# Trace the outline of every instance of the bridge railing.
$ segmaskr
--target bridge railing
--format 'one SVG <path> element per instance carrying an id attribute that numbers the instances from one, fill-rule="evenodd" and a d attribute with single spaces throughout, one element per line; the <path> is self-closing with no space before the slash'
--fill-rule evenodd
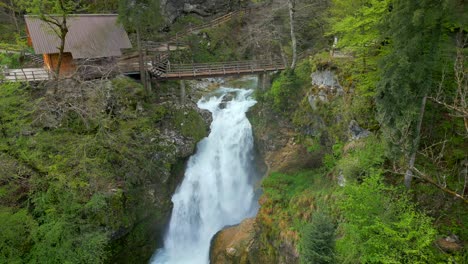
<path id="1" fill-rule="evenodd" d="M 201 70 L 230 69 L 252 69 L 250 68 L 256 69 L 268 67 L 272 66 L 284 66 L 282 60 L 259 60 L 257 61 L 242 61 L 220 62 L 205 63 L 185 64 L 171 64 L 169 70 L 168 68 L 168 73 L 172 72 L 176 72 L 197 70 Z"/>
<path id="2" fill-rule="evenodd" d="M 170 64 L 167 66 L 166 77 L 175 76 L 200 76 L 219 75 L 223 75 L 241 73 L 253 73 L 263 71 L 280 70 L 285 68 L 285 66 L 281 60 L 258 60 L 256 61 L 243 61 L 221 62 L 206 63 L 190 64 Z"/>

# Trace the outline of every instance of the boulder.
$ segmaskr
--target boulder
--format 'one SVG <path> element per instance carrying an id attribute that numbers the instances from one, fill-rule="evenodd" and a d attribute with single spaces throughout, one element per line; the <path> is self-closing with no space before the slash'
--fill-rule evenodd
<path id="1" fill-rule="evenodd" d="M 358 125 L 357 121 L 353 120 L 352 120 L 349 125 L 349 130 L 350 136 L 352 140 L 357 140 L 368 137 L 370 135 L 370 131 L 367 130 L 363 128 Z"/>
<path id="2" fill-rule="evenodd" d="M 255 218 L 250 218 L 243 221 L 238 225 L 229 227 L 222 230 L 217 233 L 211 242 L 210 255 L 210 264 L 234 264 L 249 263 L 248 258 L 250 248 L 254 240 L 255 232 Z"/>
<path id="3" fill-rule="evenodd" d="M 459 251 L 463 249 L 463 245 L 459 238 L 456 235 L 452 234 L 444 238 L 441 238 L 436 241 L 436 245 L 437 244 L 439 248 L 448 253 L 451 253 Z"/>

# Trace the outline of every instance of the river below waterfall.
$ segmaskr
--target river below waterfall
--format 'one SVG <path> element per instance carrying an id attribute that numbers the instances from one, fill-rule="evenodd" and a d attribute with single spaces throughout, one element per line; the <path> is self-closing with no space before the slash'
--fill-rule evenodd
<path id="1" fill-rule="evenodd" d="M 221 88 L 211 95 L 203 98 L 197 103 L 199 108 L 209 110 L 213 117 L 210 134 L 198 144 L 197 151 L 189 160 L 183 181 L 171 199 L 174 205 L 168 229 L 164 241 L 164 248 L 157 250 L 151 261 L 152 264 L 209 264 L 209 255 L 210 241 L 215 234 L 224 227 L 237 224 L 246 218 L 254 216 L 258 210 L 258 206 L 254 192 L 255 172 L 252 129 L 246 114 L 249 108 L 257 103 L 251 96 L 253 90 Z"/>

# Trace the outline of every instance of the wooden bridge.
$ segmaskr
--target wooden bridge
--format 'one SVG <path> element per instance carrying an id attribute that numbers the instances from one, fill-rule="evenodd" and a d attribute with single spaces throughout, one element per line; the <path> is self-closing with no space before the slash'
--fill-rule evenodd
<path id="1" fill-rule="evenodd" d="M 239 61 L 216 62 L 210 63 L 175 64 L 173 64 L 168 59 L 164 60 L 146 60 L 144 64 L 146 68 L 145 70 L 150 74 L 152 78 L 159 80 L 172 80 L 195 79 L 215 77 L 256 74 L 281 70 L 286 68 L 284 64 L 281 60 L 261 60 Z M 140 73 L 139 64 L 136 57 L 132 62 L 128 61 L 124 63 L 120 62 L 118 68 L 121 73 L 129 75 Z"/>
<path id="2" fill-rule="evenodd" d="M 251 61 L 234 61 L 224 62 L 204 63 L 182 64 L 171 64 L 168 62 L 165 64 L 151 64 L 148 68 L 148 70 L 154 78 L 162 80 L 170 80 L 193 79 L 237 75 L 256 74 L 260 73 L 276 71 L 285 69 L 285 66 L 281 60 L 253 60 Z"/>

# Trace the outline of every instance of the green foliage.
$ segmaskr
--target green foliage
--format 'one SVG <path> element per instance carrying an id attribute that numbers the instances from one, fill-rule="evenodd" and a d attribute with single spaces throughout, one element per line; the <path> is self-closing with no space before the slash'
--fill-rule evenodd
<path id="1" fill-rule="evenodd" d="M 352 50 L 362 56 L 368 56 L 368 54 L 372 54 L 384 39 L 380 31 L 380 29 L 385 21 L 385 18 L 388 13 L 391 0 L 333 0 L 331 12 L 334 15 L 330 18 L 332 26 L 331 34 L 339 37 L 338 47 L 343 47 Z"/>
<path id="2" fill-rule="evenodd" d="M 325 213 L 321 212 L 315 212 L 312 216 L 311 222 L 303 228 L 300 246 L 301 258 L 301 263 L 306 264 L 317 264 L 336 263 L 334 250 L 335 246 L 335 226 L 331 217 Z"/>
<path id="3" fill-rule="evenodd" d="M 0 53 L 0 65 L 4 65 L 8 67 L 9 68 L 19 68 L 20 65 L 19 60 L 20 54 L 12 54 Z"/>
<path id="4" fill-rule="evenodd" d="M 76 11 L 81 10 L 81 12 L 83 8 L 81 5 L 81 0 L 77 1 L 69 0 L 18 0 L 18 5 L 29 13 L 37 15 L 42 19 L 48 17 L 52 15 L 68 16 Z M 59 23 L 58 21 L 55 22 Z"/>
<path id="5" fill-rule="evenodd" d="M 84 227 L 62 218 L 42 224 L 34 235 L 35 244 L 31 251 L 31 259 L 30 263 L 57 263 L 103 263 L 105 258 L 105 247 L 108 242 L 108 237 L 105 232 L 89 232 L 83 231 Z M 77 237 L 76 231 L 81 231 Z"/>
<path id="6" fill-rule="evenodd" d="M 300 95 L 301 89 L 301 83 L 294 72 L 295 71 L 287 70 L 282 72 L 278 78 L 274 80 L 272 85 L 270 89 L 265 96 L 267 100 L 271 102 L 274 110 L 278 112 L 285 112 L 291 109 L 297 101 Z"/>
<path id="7" fill-rule="evenodd" d="M 273 173 L 263 180 L 262 185 L 264 189 L 265 194 L 273 201 L 277 203 L 288 203 L 291 199 L 291 198 L 305 190 L 311 183 L 312 178 L 313 174 L 309 172 L 305 172 L 293 175 L 277 173 Z"/>
<path id="8" fill-rule="evenodd" d="M 148 39 L 154 36 L 155 32 L 159 30 L 164 20 L 161 14 L 160 5 L 160 0 L 118 0 L 118 9 L 119 19 L 125 26 L 129 31 L 135 31 L 138 29 L 141 33 L 142 39 Z"/>
<path id="9" fill-rule="evenodd" d="M 87 9 L 92 13 L 114 13 L 118 10 L 119 0 L 106 0 L 102 1 L 84 0 L 84 1 L 88 7 Z"/>
<path id="10" fill-rule="evenodd" d="M 32 234 L 37 227 L 37 224 L 32 217 L 27 211 L 26 209 L 15 210 L 9 209 L 11 208 L 0 207 L 0 220 L 1 226 L 0 231 L 0 263 L 25 263 L 27 253 L 33 244 Z"/>
<path id="11" fill-rule="evenodd" d="M 379 137 L 373 135 L 363 140 L 351 142 L 346 146 L 348 149 L 346 154 L 337 161 L 335 168 L 341 171 L 347 179 L 361 179 L 370 175 L 370 174 L 375 168 L 379 168 L 383 163 L 385 159 L 385 144 L 382 143 Z"/>
<path id="12" fill-rule="evenodd" d="M 338 141 L 332 147 L 332 151 L 324 156 L 324 166 L 328 169 L 330 170 L 335 167 L 336 164 L 338 160 L 342 157 L 344 144 L 342 142 Z"/>
<path id="13" fill-rule="evenodd" d="M 380 175 L 376 174 L 366 178 L 361 185 L 352 184 L 345 187 L 344 195 L 339 204 L 344 220 L 340 223 L 339 230 L 345 236 L 336 242 L 340 263 L 429 263 L 433 260 L 432 245 L 437 231 L 432 226 L 431 219 L 416 210 L 415 206 L 410 202 L 405 194 L 394 188 L 387 186 L 382 183 Z"/>

